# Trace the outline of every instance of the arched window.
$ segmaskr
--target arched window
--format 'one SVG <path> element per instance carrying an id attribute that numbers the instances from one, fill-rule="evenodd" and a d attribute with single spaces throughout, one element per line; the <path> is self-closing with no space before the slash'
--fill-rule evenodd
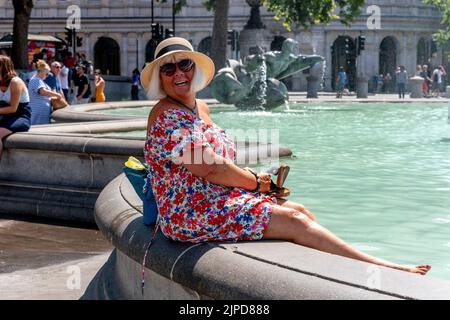
<path id="1" fill-rule="evenodd" d="M 347 36 L 339 36 L 334 42 L 331 48 L 332 56 L 332 82 L 331 80 L 332 87 L 335 91 L 336 79 L 339 71 L 339 67 L 343 67 L 347 74 L 348 84 L 348 89 L 352 91 L 356 91 L 356 62 L 355 45 L 354 41 L 351 37 Z"/>
<path id="2" fill-rule="evenodd" d="M 383 39 L 380 45 L 379 52 L 379 74 L 386 75 L 388 72 L 392 76 L 394 75 L 397 67 L 397 43 L 394 37 L 388 36 Z"/>
<path id="3" fill-rule="evenodd" d="M 114 39 L 107 37 L 100 37 L 96 43 L 94 47 L 94 60 L 95 68 L 100 69 L 103 74 L 108 75 L 120 75 L 120 47 Z"/>

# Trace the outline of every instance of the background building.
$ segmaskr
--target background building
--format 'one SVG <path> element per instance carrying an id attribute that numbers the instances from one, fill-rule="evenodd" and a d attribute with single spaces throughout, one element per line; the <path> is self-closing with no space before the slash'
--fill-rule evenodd
<path id="1" fill-rule="evenodd" d="M 336 22 L 326 26 L 314 26 L 310 30 L 296 29 L 288 33 L 280 22 L 273 19 L 272 14 L 261 8 L 261 14 L 265 28 L 262 44 L 267 50 L 272 48 L 277 49 L 284 38 L 291 37 L 300 42 L 300 52 L 307 54 L 315 53 L 326 57 L 325 90 L 332 90 L 337 68 L 342 65 L 347 69 L 352 89 L 357 76 L 369 78 L 377 74 L 393 73 L 397 66 L 404 65 L 410 75 L 414 73 L 416 64 L 428 63 L 432 66 L 442 63 L 447 64 L 448 60 L 444 61 L 442 52 L 432 40 L 432 35 L 440 26 L 440 14 L 434 7 L 424 5 L 421 0 L 368 0 L 362 11 L 362 15 L 349 27 Z M 88 60 L 93 60 L 95 67 L 101 68 L 104 74 L 130 76 L 133 69 L 140 69 L 151 56 L 151 0 L 80 0 L 76 1 L 40 0 L 35 2 L 29 29 L 30 33 L 51 35 L 64 39 L 66 22 L 68 17 L 67 8 L 71 5 L 78 5 L 81 10 L 81 28 L 78 32 L 78 36 L 82 37 L 82 46 L 76 50 L 86 54 Z M 213 20 L 213 14 L 205 9 L 202 4 L 203 0 L 188 0 L 189 6 L 176 15 L 175 34 L 189 39 L 197 50 L 209 52 Z M 230 0 L 229 29 L 242 31 L 250 15 L 250 8 L 244 0 Z M 14 12 L 10 1 L 0 0 L 0 16 L 5 18 L 0 19 L 0 37 L 12 32 L 12 25 Z M 172 2 L 161 4 L 154 2 L 154 21 L 163 24 L 165 28 L 172 28 Z M 377 5 L 381 10 L 380 29 L 370 30 L 367 25 L 370 14 L 365 9 L 372 5 Z M 365 49 L 358 58 L 346 55 L 346 46 L 354 46 L 354 39 L 361 35 L 366 37 Z M 306 86 L 305 76 L 299 75 L 290 81 L 291 90 L 304 90 Z M 233 59 L 237 56 L 228 45 L 228 56 Z"/>

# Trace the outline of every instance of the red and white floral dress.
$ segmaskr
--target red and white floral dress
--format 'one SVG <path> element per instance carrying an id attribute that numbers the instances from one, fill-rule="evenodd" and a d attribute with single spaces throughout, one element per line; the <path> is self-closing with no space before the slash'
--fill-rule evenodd
<path id="1" fill-rule="evenodd" d="M 144 149 L 145 158 L 150 170 L 149 176 L 161 219 L 161 229 L 164 235 L 172 240 L 194 242 L 236 240 L 254 240 L 261 239 L 270 219 L 272 209 L 271 205 L 277 201 L 272 197 L 250 192 L 240 188 L 232 188 L 212 183 L 194 175 L 182 165 L 179 160 L 185 152 L 191 148 L 211 147 L 217 154 L 234 161 L 236 157 L 236 149 L 234 143 L 224 130 L 215 125 L 209 125 L 195 115 L 180 109 L 169 109 L 159 115 L 150 128 Z"/>

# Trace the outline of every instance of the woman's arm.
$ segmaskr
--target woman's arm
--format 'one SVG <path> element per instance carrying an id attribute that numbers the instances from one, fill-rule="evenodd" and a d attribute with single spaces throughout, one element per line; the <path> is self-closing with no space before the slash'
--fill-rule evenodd
<path id="1" fill-rule="evenodd" d="M 55 91 L 49 90 L 45 88 L 39 88 L 38 91 L 39 95 L 44 96 L 52 97 L 61 98 L 61 95 Z"/>
<path id="2" fill-rule="evenodd" d="M 12 79 L 10 84 L 11 96 L 10 106 L 0 108 L 0 115 L 8 114 L 12 114 L 16 112 L 17 111 L 21 95 L 23 90 L 25 90 L 25 87 L 22 81 L 18 79 Z"/>
<path id="3" fill-rule="evenodd" d="M 257 187 L 257 182 L 254 175 L 250 172 L 235 165 L 232 161 L 221 156 L 215 153 L 212 148 L 206 147 L 192 149 L 184 154 L 184 156 L 180 159 L 183 165 L 192 173 L 196 176 L 203 178 L 212 183 L 226 186 L 243 188 L 249 190 L 253 190 Z"/>
<path id="4" fill-rule="evenodd" d="M 98 88 L 103 91 L 105 86 L 105 81 L 102 79 L 100 79 L 97 85 Z"/>

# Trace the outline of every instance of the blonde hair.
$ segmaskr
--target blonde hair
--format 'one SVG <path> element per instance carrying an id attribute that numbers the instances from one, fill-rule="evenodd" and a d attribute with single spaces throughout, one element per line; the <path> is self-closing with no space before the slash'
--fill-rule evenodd
<path id="1" fill-rule="evenodd" d="M 50 68 L 48 64 L 43 60 L 38 60 L 36 63 L 36 70 L 39 72 L 49 72 L 50 70 Z"/>
<path id="2" fill-rule="evenodd" d="M 165 98 L 167 95 L 163 89 L 161 85 L 160 74 L 160 67 L 167 63 L 174 62 L 178 62 L 184 59 L 191 59 L 182 53 L 175 53 L 170 55 L 169 55 L 157 63 L 154 68 L 153 73 L 151 77 L 152 80 L 149 85 L 147 92 L 147 97 L 150 99 L 159 100 Z M 193 77 L 191 83 L 191 89 L 193 92 L 197 92 L 201 90 L 205 81 L 206 76 L 205 75 L 200 68 L 194 67 L 194 72 Z M 152 92 L 157 94 L 151 94 Z M 159 79 L 156 81 L 154 80 Z"/>

